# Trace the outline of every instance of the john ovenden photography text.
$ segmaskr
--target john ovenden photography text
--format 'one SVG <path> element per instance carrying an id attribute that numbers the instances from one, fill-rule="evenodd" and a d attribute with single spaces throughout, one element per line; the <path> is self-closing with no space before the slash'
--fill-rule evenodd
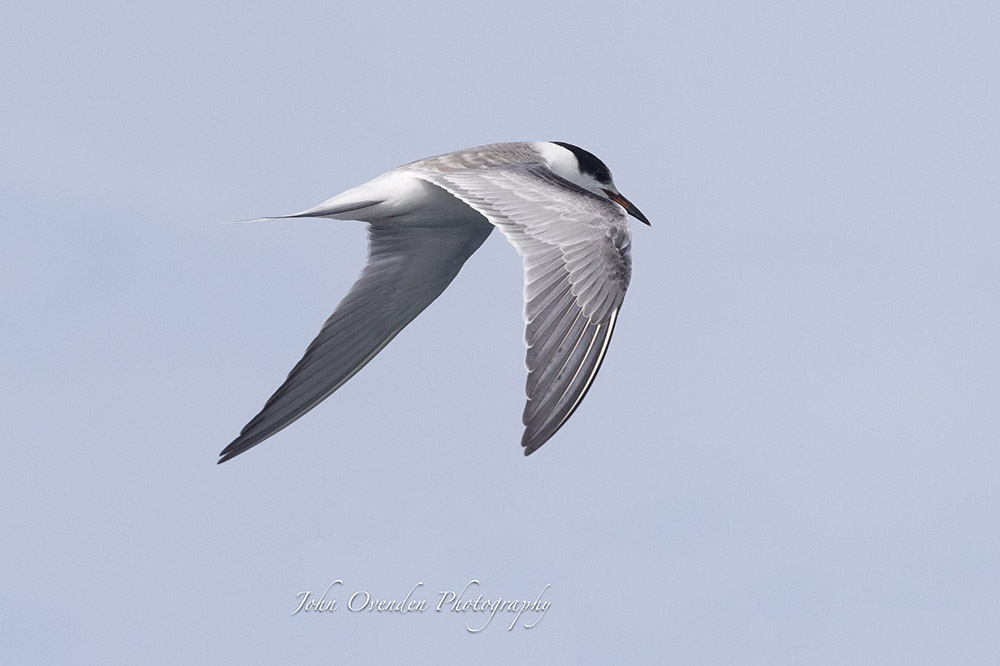
<path id="1" fill-rule="evenodd" d="M 533 599 L 509 599 L 499 595 L 487 595 L 480 592 L 481 582 L 477 579 L 471 580 L 461 588 L 441 589 L 431 596 L 427 594 L 422 581 L 416 583 L 402 597 L 380 598 L 364 589 L 346 591 L 343 579 L 335 579 L 317 594 L 312 590 L 303 590 L 296 595 L 296 606 L 290 615 L 309 613 L 332 614 L 344 610 L 350 614 L 408 614 L 412 613 L 461 614 L 466 618 L 465 627 L 468 632 L 477 633 L 486 628 L 499 614 L 508 631 L 519 625 L 529 630 L 539 623 L 550 606 L 550 601 L 541 599 L 551 585 L 547 582 Z"/>

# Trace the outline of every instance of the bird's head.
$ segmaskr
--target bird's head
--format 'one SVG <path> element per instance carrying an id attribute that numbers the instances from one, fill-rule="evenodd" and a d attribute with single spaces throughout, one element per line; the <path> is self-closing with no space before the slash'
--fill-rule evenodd
<path id="1" fill-rule="evenodd" d="M 538 142 L 537 147 L 548 166 L 555 174 L 597 195 L 617 203 L 630 215 L 648 225 L 649 221 L 636 206 L 618 192 L 609 169 L 602 161 L 590 152 L 571 144 L 563 142 Z"/>

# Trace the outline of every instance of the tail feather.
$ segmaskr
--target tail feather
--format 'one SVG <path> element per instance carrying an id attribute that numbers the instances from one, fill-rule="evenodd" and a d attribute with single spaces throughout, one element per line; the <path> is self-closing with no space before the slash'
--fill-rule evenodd
<path id="1" fill-rule="evenodd" d="M 377 200 L 364 201 L 341 204 L 332 204 L 329 202 L 325 202 L 313 208 L 298 213 L 287 215 L 277 216 L 283 218 L 322 217 L 329 217 L 343 214 L 355 211 L 379 204 L 384 202 Z"/>

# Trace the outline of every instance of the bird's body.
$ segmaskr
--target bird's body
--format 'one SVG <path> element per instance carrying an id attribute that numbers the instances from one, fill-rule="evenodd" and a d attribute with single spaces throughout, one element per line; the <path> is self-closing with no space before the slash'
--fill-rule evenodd
<path id="1" fill-rule="evenodd" d="M 646 218 L 616 190 L 607 167 L 592 154 L 569 144 L 550 142 L 522 142 L 482 146 L 412 162 L 344 192 L 311 209 L 284 218 L 319 217 L 367 221 L 369 232 L 368 264 L 285 381 L 256 416 L 220 455 L 222 463 L 280 431 L 343 385 L 443 291 L 495 227 L 516 247 L 523 260 L 528 382 L 524 440 L 525 456 L 538 448 L 562 426 L 582 400 L 601 364 L 631 275 L 629 213 L 648 224 Z"/>

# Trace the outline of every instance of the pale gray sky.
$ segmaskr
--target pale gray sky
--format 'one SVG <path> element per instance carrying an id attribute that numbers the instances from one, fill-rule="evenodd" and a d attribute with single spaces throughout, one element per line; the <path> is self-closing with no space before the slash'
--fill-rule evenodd
<path id="1" fill-rule="evenodd" d="M 0 398 L 5 457 L 0 474 L 0 662 L 7 664 L 268 664 L 355 656 L 366 663 L 725 664 L 1000 664 L 1000 485 L 1000 302 L 1000 54 L 996 3 L 505 3 L 160 4 L 39 2 L 8 7 L 0 31 L 0 288 L 3 316 Z M 539 139 L 576 142 L 609 163 L 619 187 L 654 223 L 633 227 L 633 279 L 605 365 L 581 408 L 557 436 L 527 460 L 519 447 L 524 383 L 520 260 L 500 235 L 492 236 L 447 292 L 341 391 L 284 432 L 220 468 L 215 458 L 282 380 L 364 264 L 365 235 L 361 223 L 300 220 L 237 226 L 219 222 L 300 210 L 404 162 L 485 142 Z M 472 635 L 481 615 L 434 611 L 441 590 L 459 590 L 474 578 L 489 598 L 550 601 L 542 620 L 530 630 L 498 620 Z M 354 591 L 397 600 L 420 582 L 431 610 L 403 615 L 350 612 L 345 605 Z M 303 590 L 319 593 L 337 578 L 335 612 L 291 615 Z"/>

